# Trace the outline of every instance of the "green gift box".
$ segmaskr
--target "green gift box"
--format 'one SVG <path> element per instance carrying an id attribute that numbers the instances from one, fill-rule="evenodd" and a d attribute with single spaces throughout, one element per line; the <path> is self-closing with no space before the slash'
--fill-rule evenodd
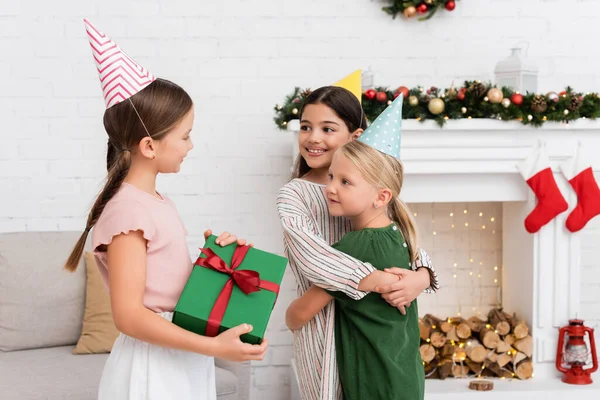
<path id="1" fill-rule="evenodd" d="M 207 240 L 200 256 L 195 264 L 173 314 L 173 323 L 187 330 L 206 336 L 214 336 L 226 330 L 243 323 L 252 324 L 253 330 L 249 333 L 241 336 L 241 341 L 252 344 L 260 344 L 263 340 L 271 313 L 274 306 L 287 263 L 287 258 L 250 247 L 233 244 L 223 247 L 215 243 L 216 236 L 212 235 Z"/>

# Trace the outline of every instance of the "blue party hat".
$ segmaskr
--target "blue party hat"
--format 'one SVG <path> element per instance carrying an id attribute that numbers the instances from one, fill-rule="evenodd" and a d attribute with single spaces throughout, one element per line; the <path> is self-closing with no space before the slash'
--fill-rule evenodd
<path id="1" fill-rule="evenodd" d="M 357 140 L 359 140 L 392 157 L 399 159 L 400 157 L 402 122 L 402 113 L 403 95 L 401 94 L 375 119 Z"/>

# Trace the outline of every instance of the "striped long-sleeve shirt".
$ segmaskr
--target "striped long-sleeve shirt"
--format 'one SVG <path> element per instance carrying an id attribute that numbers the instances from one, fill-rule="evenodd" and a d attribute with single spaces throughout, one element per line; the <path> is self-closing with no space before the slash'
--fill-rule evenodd
<path id="1" fill-rule="evenodd" d="M 351 228 L 349 221 L 343 217 L 334 217 L 329 214 L 324 190 L 326 186 L 295 178 L 279 190 L 277 201 L 277 206 L 284 233 L 284 250 L 289 260 L 289 264 L 298 284 L 297 291 L 300 297 L 313 284 L 329 290 L 341 291 L 351 298 L 359 300 L 368 293 L 357 290 L 360 280 L 375 270 L 370 264 L 362 262 L 332 248 L 330 245 L 340 240 Z M 337 400 L 341 398 L 341 387 L 338 375 L 335 353 L 334 326 L 334 303 L 331 302 L 300 330 L 294 332 L 294 355 L 296 363 L 301 396 L 303 400 Z M 426 292 L 436 291 L 439 285 L 429 257 L 425 251 L 419 250 L 420 256 L 412 268 L 429 267 L 432 284 Z"/>

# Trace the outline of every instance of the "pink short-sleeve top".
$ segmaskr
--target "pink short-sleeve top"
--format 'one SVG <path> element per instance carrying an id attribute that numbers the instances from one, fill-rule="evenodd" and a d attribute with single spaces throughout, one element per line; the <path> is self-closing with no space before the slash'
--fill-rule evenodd
<path id="1" fill-rule="evenodd" d="M 123 183 L 119 191 L 106 205 L 92 232 L 92 241 L 96 262 L 108 291 L 108 276 L 110 269 L 107 260 L 106 246 L 110 244 L 114 236 L 140 230 L 147 241 L 147 250 L 146 267 L 147 271 L 146 286 L 143 303 L 147 308 L 156 312 L 173 311 L 191 273 L 192 265 L 186 239 L 187 233 L 173 202 L 164 196 L 157 197 L 143 191 L 128 183 Z"/>

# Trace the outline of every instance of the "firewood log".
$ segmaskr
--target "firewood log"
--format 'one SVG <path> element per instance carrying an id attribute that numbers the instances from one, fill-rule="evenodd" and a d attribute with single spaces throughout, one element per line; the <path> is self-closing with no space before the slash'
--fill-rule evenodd
<path id="1" fill-rule="evenodd" d="M 508 334 L 510 335 L 505 336 L 504 341 L 508 344 L 512 346 L 516 340 L 515 336 L 512 334 Z"/>
<path id="2" fill-rule="evenodd" d="M 509 345 L 506 341 L 502 340 L 500 340 L 497 345 L 495 350 L 496 350 L 497 353 L 506 353 L 507 351 L 511 350 L 511 345 Z"/>
<path id="3" fill-rule="evenodd" d="M 431 326 L 422 319 L 420 318 L 419 320 L 420 338 L 425 341 L 430 337 L 431 331 Z"/>
<path id="4" fill-rule="evenodd" d="M 469 389 L 477 391 L 488 391 L 493 390 L 494 385 L 493 382 L 486 380 L 474 380 L 469 383 Z"/>
<path id="5" fill-rule="evenodd" d="M 471 360 L 472 359 L 467 358 L 465 361 L 465 363 L 473 373 L 478 374 L 482 371 L 482 369 L 483 363 L 481 362 L 478 363 Z"/>
<path id="6" fill-rule="evenodd" d="M 474 317 L 469 318 L 466 322 L 469 326 L 472 332 L 479 332 L 479 330 L 481 326 L 485 326 L 485 321 L 482 320 L 477 317 L 473 316 Z"/>
<path id="7" fill-rule="evenodd" d="M 467 339 L 472 336 L 472 332 L 470 327 L 466 322 L 465 324 L 464 322 L 459 324 L 456 328 L 456 332 L 457 336 L 461 339 Z"/>
<path id="8" fill-rule="evenodd" d="M 479 337 L 482 344 L 489 349 L 495 349 L 500 341 L 499 335 L 492 329 L 491 325 L 487 324 L 486 326 L 480 328 L 479 333 Z"/>
<path id="9" fill-rule="evenodd" d="M 525 359 L 527 359 L 527 356 L 523 353 L 518 351 L 514 353 L 512 357 L 512 362 L 513 366 L 515 366 Z"/>
<path id="10" fill-rule="evenodd" d="M 512 331 L 516 339 L 523 339 L 527 337 L 529 333 L 529 329 L 526 323 L 524 322 L 520 322 L 513 327 Z"/>
<path id="11" fill-rule="evenodd" d="M 430 337 L 430 341 L 433 346 L 437 348 L 439 348 L 443 347 L 446 342 L 446 336 L 441 332 L 436 331 L 432 333 Z"/>
<path id="12" fill-rule="evenodd" d="M 437 366 L 439 375 L 439 379 L 443 380 L 450 376 L 452 372 L 452 368 L 453 364 L 452 360 L 449 358 L 443 358 L 445 359 L 441 359 Z"/>
<path id="13" fill-rule="evenodd" d="M 439 325 L 441 331 L 447 334 L 448 333 L 454 328 L 454 325 L 451 323 L 447 321 L 441 321 Z"/>
<path id="14" fill-rule="evenodd" d="M 446 333 L 446 339 L 449 341 L 453 341 L 457 342 L 461 340 L 457 334 L 457 329 L 453 324 L 449 332 Z"/>
<path id="15" fill-rule="evenodd" d="M 465 346 L 465 351 L 468 358 L 475 362 L 479 363 L 484 361 L 489 351 L 483 346 L 481 344 L 477 339 L 473 338 L 469 340 Z"/>
<path id="16" fill-rule="evenodd" d="M 531 378 L 533 374 L 533 364 L 531 360 L 529 359 L 525 359 L 516 365 L 515 370 L 515 374 L 519 379 L 524 380 Z"/>
<path id="17" fill-rule="evenodd" d="M 435 329 L 440 329 L 441 319 L 430 314 L 426 314 L 423 318 L 423 321 L 429 325 L 432 329 L 437 330 Z"/>
<path id="18" fill-rule="evenodd" d="M 489 323 L 495 331 L 497 331 L 499 335 L 506 335 L 510 333 L 511 329 L 511 325 L 510 323 L 511 317 L 500 309 L 494 309 L 489 312 L 488 317 Z"/>
<path id="19" fill-rule="evenodd" d="M 501 367 L 503 367 L 512 361 L 513 357 L 507 353 L 503 353 L 503 354 L 498 355 L 496 362 Z"/>
<path id="20" fill-rule="evenodd" d="M 453 376 L 458 378 L 467 376 L 469 371 L 469 367 L 465 365 L 459 364 L 454 364 L 452 367 L 452 374 Z"/>
<path id="21" fill-rule="evenodd" d="M 435 348 L 432 345 L 428 344 L 424 344 L 420 346 L 420 352 L 423 362 L 428 363 L 432 361 L 435 358 L 436 354 Z"/>
<path id="22" fill-rule="evenodd" d="M 517 340 L 513 345 L 513 347 L 526 355 L 526 356 L 530 358 L 532 357 L 533 349 L 533 340 L 532 336 L 528 335 L 525 338 Z"/>
<path id="23" fill-rule="evenodd" d="M 489 352 L 486 358 L 491 362 L 497 362 L 498 358 L 498 354 L 494 352 Z"/>
<path id="24" fill-rule="evenodd" d="M 484 363 L 486 369 L 493 372 L 494 375 L 498 377 L 510 378 L 512 377 L 512 373 L 508 370 L 507 369 L 503 369 L 498 363 L 489 361 L 490 360 L 486 360 Z"/>
<path id="25" fill-rule="evenodd" d="M 424 364 L 424 370 L 426 379 L 439 379 L 439 375 L 437 371 L 437 368 L 438 360 L 434 358 L 431 362 L 427 363 Z"/>

